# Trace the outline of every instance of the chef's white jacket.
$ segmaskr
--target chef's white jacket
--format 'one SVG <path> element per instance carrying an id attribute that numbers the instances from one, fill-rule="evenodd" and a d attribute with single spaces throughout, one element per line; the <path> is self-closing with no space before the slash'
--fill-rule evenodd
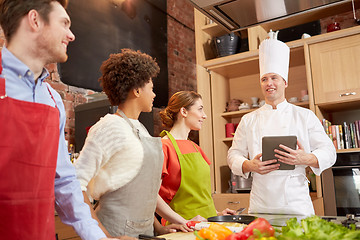
<path id="1" fill-rule="evenodd" d="M 332 166 L 336 160 L 336 151 L 332 142 L 325 132 L 319 120 L 313 112 L 308 109 L 296 106 L 285 101 L 277 105 L 277 109 L 273 109 L 271 105 L 266 104 L 257 110 L 243 116 L 235 133 L 231 148 L 229 149 L 227 158 L 228 164 L 234 174 L 247 178 L 250 173 L 243 173 L 242 169 L 242 165 L 245 160 L 252 159 L 258 154 L 262 152 L 262 136 L 275 136 L 296 135 L 299 142 L 304 148 L 305 152 L 312 153 L 317 157 L 319 164 L 319 168 L 310 167 L 316 175 L 320 175 L 322 171 Z M 262 175 L 257 173 L 253 173 L 253 181 L 250 196 L 250 202 L 249 213 L 258 213 L 291 214 L 309 215 L 314 214 L 312 202 L 309 194 L 308 181 L 305 174 L 306 165 L 296 165 L 295 170 L 276 170 L 267 174 Z"/>

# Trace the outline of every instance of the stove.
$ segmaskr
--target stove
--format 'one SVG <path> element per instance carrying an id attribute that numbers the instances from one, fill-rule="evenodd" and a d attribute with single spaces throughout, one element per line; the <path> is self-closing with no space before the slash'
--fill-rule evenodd
<path id="1" fill-rule="evenodd" d="M 350 228 L 350 225 L 355 223 L 356 229 L 360 229 L 360 217 L 357 217 L 353 214 L 348 214 L 345 216 L 325 216 L 321 218 L 327 221 L 343 225 L 344 226 Z"/>

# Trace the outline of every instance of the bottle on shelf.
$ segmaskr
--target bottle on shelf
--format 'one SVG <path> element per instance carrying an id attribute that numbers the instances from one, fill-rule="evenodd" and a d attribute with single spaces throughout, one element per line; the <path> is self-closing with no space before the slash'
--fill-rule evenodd
<path id="1" fill-rule="evenodd" d="M 73 144 L 70 144 L 69 147 L 69 154 L 70 160 L 73 164 L 74 163 L 75 155 L 75 148 Z"/>

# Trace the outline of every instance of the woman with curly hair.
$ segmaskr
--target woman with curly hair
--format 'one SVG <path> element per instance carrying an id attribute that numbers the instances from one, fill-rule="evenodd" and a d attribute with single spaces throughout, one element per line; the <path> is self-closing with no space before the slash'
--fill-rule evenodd
<path id="1" fill-rule="evenodd" d="M 107 236 L 112 237 L 125 235 L 135 237 L 141 234 L 154 235 L 154 213 L 156 207 L 161 178 L 161 172 L 163 161 L 163 155 L 161 147 L 161 139 L 152 137 L 138 119 L 141 112 L 151 112 L 155 96 L 152 79 L 158 75 L 159 71 L 158 65 L 153 58 L 146 54 L 128 49 L 123 49 L 121 53 L 111 55 L 101 66 L 102 75 L 99 80 L 112 105 L 118 107 L 116 114 L 107 114 L 94 125 L 90 129 L 83 148 L 75 165 L 83 193 L 86 202 L 91 205 L 87 194 L 98 201 L 98 207 L 92 213 Z M 183 226 L 177 225 L 160 231 L 166 231 L 173 228 L 183 229 Z"/>
<path id="2" fill-rule="evenodd" d="M 201 95 L 193 91 L 181 91 L 174 94 L 170 99 L 166 108 L 159 113 L 164 127 L 171 130 L 161 132 L 164 156 L 164 161 L 162 173 L 162 183 L 159 193 L 162 198 L 174 211 L 187 220 L 202 220 L 217 215 L 235 214 L 235 210 L 226 209 L 221 212 L 216 211 L 211 194 L 210 166 L 210 161 L 200 147 L 195 143 L 188 139 L 189 132 L 193 130 L 197 131 L 201 129 L 203 122 L 207 117 L 204 111 Z"/>

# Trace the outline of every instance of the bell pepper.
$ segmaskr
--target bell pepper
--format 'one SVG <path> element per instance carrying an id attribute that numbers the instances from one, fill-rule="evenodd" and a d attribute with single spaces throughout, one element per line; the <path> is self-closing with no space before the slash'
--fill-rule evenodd
<path id="1" fill-rule="evenodd" d="M 196 240 L 218 240 L 218 236 L 217 233 L 209 228 L 202 228 L 201 230 L 197 231 L 194 232 L 195 236 L 196 236 Z"/>
<path id="2" fill-rule="evenodd" d="M 207 228 L 203 228 L 197 232 L 195 232 L 195 234 L 197 238 L 197 240 L 225 240 L 226 237 L 232 234 L 232 231 L 226 227 L 220 224 L 216 223 L 210 223 L 209 227 Z"/>
<path id="3" fill-rule="evenodd" d="M 255 239 L 261 237 L 269 237 L 274 236 L 275 232 L 274 228 L 271 225 L 266 219 L 262 218 L 258 218 L 253 221 L 238 234 L 242 235 L 240 236 L 240 240 L 250 240 Z M 253 230 L 256 229 L 255 231 Z"/>
<path id="4" fill-rule="evenodd" d="M 210 224 L 209 229 L 215 231 L 218 236 L 218 240 L 223 240 L 228 236 L 233 233 L 230 229 L 220 224 L 213 222 L 211 223 Z"/>
<path id="5" fill-rule="evenodd" d="M 238 233 L 232 233 L 231 235 L 227 236 L 225 240 L 242 240 L 242 234 Z"/>

